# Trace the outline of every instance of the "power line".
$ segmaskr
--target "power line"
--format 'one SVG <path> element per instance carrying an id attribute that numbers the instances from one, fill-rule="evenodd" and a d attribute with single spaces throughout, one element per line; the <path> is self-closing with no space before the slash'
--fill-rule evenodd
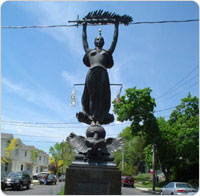
<path id="1" fill-rule="evenodd" d="M 2 124 L 14 126 L 26 127 L 41 128 L 48 128 L 52 129 L 50 128 L 57 129 L 67 129 L 82 128 L 86 128 L 90 125 L 86 126 L 78 126 L 70 127 L 64 126 L 66 127 L 49 126 L 40 126 L 24 123 L 20 124 L 20 122 L 16 123 L 14 123 L 11 121 L 5 121 L 3 122 L 2 120 Z M 103 125 L 107 127 L 118 126 L 122 126 L 126 124 L 130 124 L 126 122 L 121 124 L 117 124 Z M 77 121 L 76 125 L 80 124 L 78 122 Z"/>
<path id="2" fill-rule="evenodd" d="M 157 112 L 161 112 L 165 111 L 176 108 L 176 106 L 172 107 L 160 110 L 154 112 L 154 113 Z"/>
<path id="3" fill-rule="evenodd" d="M 19 29 L 34 28 L 53 28 L 68 27 L 75 27 L 78 25 L 34 25 L 30 26 L 3 26 L 0 28 L 9 29 Z"/>
<path id="4" fill-rule="evenodd" d="M 193 79 L 188 80 L 185 82 L 179 85 L 170 91 L 166 96 L 162 97 L 160 97 L 160 99 L 164 99 L 168 98 L 168 97 L 172 92 L 173 94 L 175 90 L 176 91 L 182 88 L 179 87 L 182 87 L 189 82 L 190 82 L 197 78 L 199 75 L 197 75 L 192 78 Z M 182 90 L 181 92 L 190 88 L 192 86 L 188 86 L 190 87 L 187 87 L 183 89 Z M 199 82 L 197 81 L 196 81 L 197 83 Z M 176 93 L 179 94 L 181 93 Z"/>
<path id="5" fill-rule="evenodd" d="M 189 20 L 174 20 L 168 21 L 170 20 L 166 21 L 150 21 L 136 22 L 130 24 L 134 24 L 132 25 L 140 24 L 157 24 L 172 23 L 178 23 L 193 22 L 197 22 L 200 20 L 198 19 L 193 19 Z"/>
<path id="6" fill-rule="evenodd" d="M 31 135 L 17 134 L 16 135 L 26 136 L 31 137 L 39 137 L 54 138 L 62 138 L 67 136 L 60 137 L 56 137 L 52 136 L 54 137 L 48 136 L 39 136 L 33 135 L 35 136 Z M 144 121 L 152 121 L 156 119 L 154 118 L 150 118 L 148 119 Z M 168 108 L 164 110 L 159 110 L 158 112 L 164 111 L 174 108 L 173 106 L 172 108 Z M 131 122 L 127 123 L 122 124 L 124 125 L 130 125 L 133 123 Z M 1 130 L 10 131 L 10 128 L 9 130 L 4 128 L 1 128 L 3 129 Z M 115 135 L 117 134 L 107 134 L 107 136 Z M 166 116 L 161 116 L 164 117 L 168 117 L 171 115 L 164 115 Z M 56 132 L 58 131 L 62 131 L 60 130 L 56 130 Z M 13 133 L 11 134 L 16 134 L 14 133 Z M 83 128 L 85 128 L 84 126 Z M 13 131 L 15 131 L 14 129 Z"/>
<path id="7" fill-rule="evenodd" d="M 170 88 L 164 93 L 155 99 L 157 99 L 157 100 L 164 96 L 165 95 L 169 93 L 169 91 L 174 90 L 172 89 L 177 88 L 178 85 L 182 82 L 196 70 L 199 66 L 198 64 L 196 67 L 191 70 L 193 71 L 191 71 L 187 74 L 185 75 L 187 76 L 185 76 L 180 80 L 176 83 L 174 84 L 176 85 L 174 85 Z"/>
<path id="8" fill-rule="evenodd" d="M 25 121 L 27 122 L 23 121 L 0 121 L 3 122 L 15 123 L 18 124 L 16 123 L 23 124 L 57 124 L 55 125 L 60 124 L 77 124 L 77 122 L 61 122 L 63 123 L 59 122 L 29 122 Z"/>
<path id="9" fill-rule="evenodd" d="M 39 25 L 23 26 L 1 26 L 1 28 L 6 29 L 19 29 L 36 28 L 61 28 L 66 27 L 64 28 L 69 27 L 78 27 L 78 25 L 76 24 L 72 25 L 68 25 L 66 24 L 64 25 Z M 146 24 L 157 24 L 174 23 L 184 23 L 193 22 L 197 22 L 200 20 L 198 19 L 191 19 L 187 20 L 175 20 L 159 21 L 143 21 L 130 23 L 131 25 Z M 98 26 L 95 24 L 89 24 L 87 25 L 94 26 Z"/>
<path id="10" fill-rule="evenodd" d="M 43 137 L 48 138 L 58 138 L 62 139 L 67 137 L 69 136 L 58 137 L 50 136 L 46 136 L 32 135 L 28 135 L 13 133 L 7 133 L 10 134 L 26 137 L 35 137 L 39 138 L 37 137 L 41 138 L 45 138 Z M 116 135 L 118 134 L 106 134 L 106 136 Z M 6 129 L 2 129 L 5 130 L 6 132 Z"/>
<path id="11" fill-rule="evenodd" d="M 28 140 L 24 140 L 22 139 L 23 142 L 38 142 L 42 143 L 40 142 L 45 143 L 56 143 L 58 141 L 36 141 Z"/>
<path id="12" fill-rule="evenodd" d="M 61 129 L 65 129 L 69 128 L 67 129 L 82 128 L 87 128 L 86 126 L 84 127 L 85 126 L 77 127 L 62 127 L 46 126 L 34 126 L 34 124 L 42 124 L 44 123 L 34 122 L 28 122 L 12 121 L 1 121 L 3 125 L 4 124 L 14 126 L 30 127 L 37 128 L 46 128 Z M 121 126 L 132 123 L 130 122 L 127 122 L 123 123 L 117 124 L 103 125 L 108 127 L 111 126 Z M 171 107 L 159 110 L 152 112 L 155 113 L 165 111 L 176 108 L 176 106 L 172 106 L 174 107 Z M 139 116 L 142 114 L 137 114 L 139 115 L 133 115 L 135 116 Z M 78 122 L 75 124 L 79 124 Z M 58 123 L 54 123 L 52 124 L 56 124 Z M 48 123 L 51 124 L 53 123 Z M 45 124 L 47 124 L 46 122 Z M 67 122 L 66 124 L 68 124 Z"/>
<path id="13" fill-rule="evenodd" d="M 169 99 L 174 97 L 182 93 L 186 90 L 191 88 L 200 83 L 197 81 L 191 85 L 190 86 L 175 94 L 169 97 L 166 98 Z M 164 97 L 163 99 L 165 99 Z M 159 101 L 158 100 L 158 102 L 159 102 Z"/>

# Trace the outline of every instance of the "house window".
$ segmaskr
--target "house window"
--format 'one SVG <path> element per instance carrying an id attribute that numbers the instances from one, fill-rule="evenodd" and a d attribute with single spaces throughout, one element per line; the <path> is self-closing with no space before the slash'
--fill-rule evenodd
<path id="1" fill-rule="evenodd" d="M 41 160 L 41 156 L 40 155 L 39 160 Z"/>
<path id="2" fill-rule="evenodd" d="M 27 151 L 25 151 L 25 158 L 27 155 Z"/>
<path id="3" fill-rule="evenodd" d="M 40 169 L 40 172 L 42 172 L 42 166 Z"/>
<path id="4" fill-rule="evenodd" d="M 23 163 L 21 166 L 21 171 L 23 171 Z"/>
<path id="5" fill-rule="evenodd" d="M 36 173 L 38 173 L 38 167 L 36 167 Z"/>

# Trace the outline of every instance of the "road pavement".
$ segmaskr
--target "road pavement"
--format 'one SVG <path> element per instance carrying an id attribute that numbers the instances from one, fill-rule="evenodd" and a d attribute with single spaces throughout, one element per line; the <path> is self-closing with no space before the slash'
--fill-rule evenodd
<path id="1" fill-rule="evenodd" d="M 25 188 L 21 191 L 9 189 L 7 189 L 4 191 L 3 191 L 5 195 L 56 195 L 61 192 L 62 188 L 63 186 L 64 188 L 64 182 L 57 182 L 57 184 L 55 185 L 40 185 L 32 184 L 29 190 L 28 190 Z M 122 195 L 154 195 L 155 193 L 149 191 L 145 191 L 137 188 L 127 187 L 122 187 Z"/>
<path id="2" fill-rule="evenodd" d="M 122 195 L 157 195 L 158 193 L 150 191 L 143 189 L 143 190 L 138 188 L 126 187 L 122 187 L 121 191 L 122 193 Z"/>
<path id="3" fill-rule="evenodd" d="M 25 188 L 21 191 L 9 189 L 5 189 L 5 191 L 3 191 L 4 194 L 9 195 L 56 195 L 61 192 L 62 188 L 63 186 L 64 188 L 64 182 L 57 182 L 57 184 L 55 185 L 41 185 L 31 184 L 30 190 L 29 188 L 28 190 Z"/>

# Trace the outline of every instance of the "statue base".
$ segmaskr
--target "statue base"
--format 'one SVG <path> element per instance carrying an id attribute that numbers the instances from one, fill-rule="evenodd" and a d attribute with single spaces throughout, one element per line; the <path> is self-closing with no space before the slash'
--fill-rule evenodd
<path id="1" fill-rule="evenodd" d="M 76 160 L 78 159 L 86 162 L 94 162 L 101 163 L 109 161 L 113 161 L 114 159 L 111 153 L 121 148 L 123 142 L 121 138 L 109 138 L 105 139 L 106 132 L 105 131 L 103 127 L 99 125 L 93 125 L 89 126 L 86 132 L 86 138 L 82 136 L 78 136 L 72 132 L 67 139 L 67 140 L 78 152 L 78 153 L 75 158 Z"/>
<path id="2" fill-rule="evenodd" d="M 113 162 L 98 163 L 94 162 L 88 163 L 89 162 L 75 161 L 66 169 L 66 174 L 65 189 L 64 194 L 67 195 L 121 195 L 121 172 L 116 166 Z"/>

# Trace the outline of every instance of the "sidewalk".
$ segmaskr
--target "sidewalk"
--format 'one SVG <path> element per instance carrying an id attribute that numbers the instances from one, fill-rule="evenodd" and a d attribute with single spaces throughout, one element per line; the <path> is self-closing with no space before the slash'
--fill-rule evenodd
<path id="1" fill-rule="evenodd" d="M 136 187 L 134 188 L 144 191 L 149 192 L 153 194 L 160 195 L 160 192 L 158 191 L 152 191 L 152 189 L 148 188 L 143 188 L 134 186 Z"/>

